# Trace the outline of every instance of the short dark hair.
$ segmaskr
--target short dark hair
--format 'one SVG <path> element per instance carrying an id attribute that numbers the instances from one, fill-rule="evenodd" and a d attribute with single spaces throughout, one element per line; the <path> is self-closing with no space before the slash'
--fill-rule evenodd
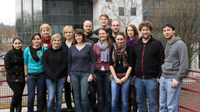
<path id="1" fill-rule="evenodd" d="M 82 42 L 85 43 L 86 41 L 86 36 L 84 32 L 82 31 L 84 30 L 79 29 L 75 29 L 73 39 L 73 43 L 76 44 L 77 44 L 77 41 L 75 39 L 75 34 L 79 34 L 82 35 L 82 39 L 83 37 Z"/>
<path id="2" fill-rule="evenodd" d="M 139 28 L 139 30 L 140 32 L 142 28 L 146 26 L 147 27 L 150 29 L 151 32 L 153 30 L 153 26 L 151 22 L 149 21 L 144 21 L 140 23 Z"/>
<path id="3" fill-rule="evenodd" d="M 124 32 L 118 32 L 115 37 L 115 39 L 118 35 L 122 35 L 125 40 L 125 37 Z"/>
<path id="4" fill-rule="evenodd" d="M 168 23 L 166 24 L 162 27 L 162 31 L 165 27 L 170 27 L 174 32 L 175 30 L 175 29 L 174 25 Z"/>
<path id="5" fill-rule="evenodd" d="M 31 42 L 33 40 L 36 35 L 38 35 L 40 38 L 41 40 L 41 34 L 36 32 L 36 33 L 33 34 L 31 38 Z"/>

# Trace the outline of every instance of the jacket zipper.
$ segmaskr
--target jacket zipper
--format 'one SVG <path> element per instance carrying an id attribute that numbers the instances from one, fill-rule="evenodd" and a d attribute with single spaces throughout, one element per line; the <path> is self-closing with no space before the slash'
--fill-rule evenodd
<path id="1" fill-rule="evenodd" d="M 141 64 L 143 76 L 144 79 L 144 75 L 143 66 L 144 55 L 146 43 L 142 45 L 144 45 L 142 56 L 142 60 Z"/>

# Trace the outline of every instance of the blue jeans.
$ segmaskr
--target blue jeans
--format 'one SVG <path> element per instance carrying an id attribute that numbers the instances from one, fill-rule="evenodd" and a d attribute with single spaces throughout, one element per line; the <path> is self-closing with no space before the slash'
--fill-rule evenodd
<path id="1" fill-rule="evenodd" d="M 43 110 L 43 100 L 45 84 L 45 75 L 35 76 L 29 75 L 27 76 L 27 80 L 28 96 L 28 112 L 34 112 L 33 110 L 34 104 L 35 92 L 35 88 L 37 84 L 37 112 L 39 112 Z"/>
<path id="2" fill-rule="evenodd" d="M 48 92 L 48 97 L 47 108 L 47 112 L 53 112 L 54 108 L 55 95 L 56 97 L 56 112 L 60 112 L 61 111 L 62 97 L 63 89 L 66 81 L 66 77 L 64 77 L 60 79 L 55 82 L 50 81 L 52 80 L 46 79 L 46 84 Z"/>
<path id="3" fill-rule="evenodd" d="M 121 99 L 122 103 L 122 112 L 128 112 L 128 95 L 131 82 L 131 76 L 129 76 L 127 80 L 125 80 L 127 81 L 121 84 L 118 84 L 116 83 L 114 78 L 112 77 L 111 83 L 112 97 L 112 112 L 118 112 L 118 101 L 120 89 L 121 87 L 121 95 L 122 95 L 121 97 L 122 101 Z M 120 77 L 119 79 L 121 79 Z"/>
<path id="4" fill-rule="evenodd" d="M 156 78 L 148 79 L 146 79 L 138 78 L 136 76 L 135 81 L 136 95 L 137 105 L 138 103 L 138 108 L 140 112 L 148 112 L 146 103 L 146 99 L 148 96 L 149 106 L 149 112 L 157 112 L 158 110 L 158 99 L 159 87 L 159 83 L 158 83 Z"/>
<path id="5" fill-rule="evenodd" d="M 110 112 L 111 110 L 111 83 L 109 77 L 110 79 L 111 72 L 109 71 L 100 71 L 96 70 L 95 73 L 95 74 L 97 78 L 97 83 L 96 81 L 97 85 L 98 101 L 98 112 Z"/>
<path id="6" fill-rule="evenodd" d="M 89 100 L 88 96 L 89 86 L 90 83 L 87 81 L 90 74 L 89 73 L 81 72 L 70 72 L 70 77 L 74 93 L 74 99 L 76 112 L 89 112 L 90 110 Z"/>
<path id="7" fill-rule="evenodd" d="M 163 76 L 161 77 L 160 88 L 160 112 L 178 112 L 179 103 L 181 88 L 183 81 L 183 79 L 179 81 L 178 87 L 174 88 L 171 87 L 172 81 L 173 83 L 172 78 L 167 78 Z"/>

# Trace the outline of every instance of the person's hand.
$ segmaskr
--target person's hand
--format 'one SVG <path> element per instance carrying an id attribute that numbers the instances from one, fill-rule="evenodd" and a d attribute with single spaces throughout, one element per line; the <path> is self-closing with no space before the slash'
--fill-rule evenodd
<path id="1" fill-rule="evenodd" d="M 97 78 L 95 74 L 94 73 L 93 78 L 93 79 L 95 83 Z"/>
<path id="2" fill-rule="evenodd" d="M 173 81 L 171 85 L 172 88 L 174 88 L 178 87 L 179 82 L 177 80 L 173 79 Z"/>
<path id="3" fill-rule="evenodd" d="M 93 78 L 92 74 L 90 74 L 88 78 L 88 82 L 92 82 Z"/>
<path id="4" fill-rule="evenodd" d="M 71 82 L 70 77 L 68 74 L 67 81 L 69 84 Z"/>
<path id="5" fill-rule="evenodd" d="M 135 77 L 137 76 L 133 76 L 132 79 L 134 81 L 135 81 Z"/>
<path id="6" fill-rule="evenodd" d="M 115 78 L 115 82 L 118 84 L 121 84 L 121 79 L 117 78 Z"/>
<path id="7" fill-rule="evenodd" d="M 17 79 L 13 82 L 18 82 L 18 79 Z"/>
<path id="8" fill-rule="evenodd" d="M 161 79 L 159 78 L 157 78 L 157 82 L 160 83 Z"/>
<path id="9" fill-rule="evenodd" d="M 25 77 L 25 82 L 27 82 L 27 77 Z"/>
<path id="10" fill-rule="evenodd" d="M 112 77 L 112 73 L 109 78 L 111 82 Z"/>
<path id="11" fill-rule="evenodd" d="M 127 77 L 123 77 L 122 79 L 121 77 L 121 83 L 125 83 L 127 79 Z"/>

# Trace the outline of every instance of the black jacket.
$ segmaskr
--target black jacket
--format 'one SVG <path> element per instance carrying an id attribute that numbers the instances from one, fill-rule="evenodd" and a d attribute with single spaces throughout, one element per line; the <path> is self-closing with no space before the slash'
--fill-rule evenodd
<path id="1" fill-rule="evenodd" d="M 147 43 L 143 43 L 142 38 L 142 37 L 134 43 L 132 48 L 133 56 L 133 72 L 136 77 L 147 79 L 160 77 L 162 71 L 161 68 L 162 63 L 163 65 L 164 55 L 164 51 L 162 43 L 159 40 L 155 39 L 151 36 L 150 40 Z"/>
<path id="2" fill-rule="evenodd" d="M 64 71 L 67 71 L 67 58 L 66 51 L 62 49 L 62 45 L 59 49 L 54 50 L 51 45 L 44 53 L 43 56 L 43 64 L 45 72 L 46 78 L 52 80 L 50 81 L 55 82 L 60 79 L 64 77 L 66 77 L 66 72 Z"/>
<path id="3" fill-rule="evenodd" d="M 12 82 L 16 80 L 17 78 L 18 80 L 18 82 L 24 82 L 24 65 L 23 52 L 20 48 L 20 50 L 12 49 L 14 50 L 10 50 L 6 53 L 4 61 L 5 65 L 5 67 L 7 74 L 7 80 L 8 82 Z"/>

